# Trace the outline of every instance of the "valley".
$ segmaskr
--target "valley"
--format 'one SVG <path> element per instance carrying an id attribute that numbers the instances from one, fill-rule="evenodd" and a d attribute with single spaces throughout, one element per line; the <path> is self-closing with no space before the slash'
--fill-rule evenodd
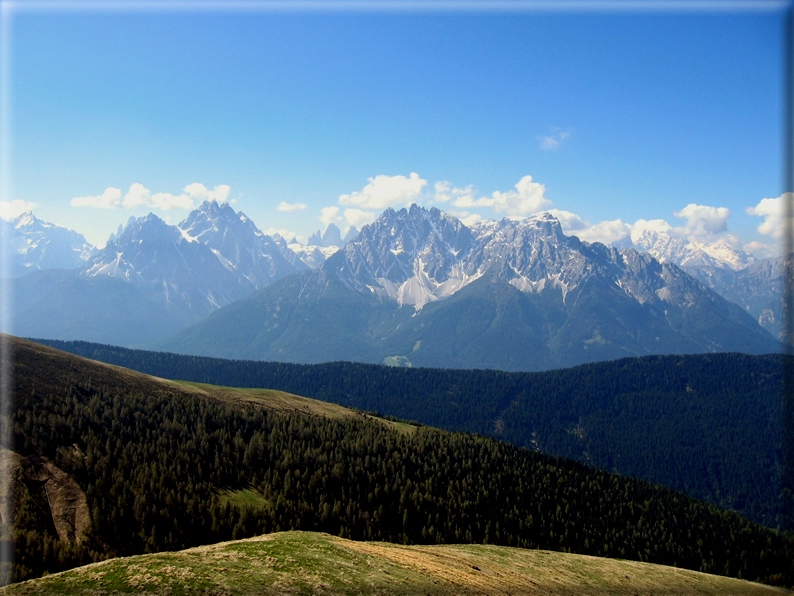
<path id="1" fill-rule="evenodd" d="M 313 365 L 229 360 L 145 351 L 81 342 L 42 341 L 59 349 L 161 377 L 230 386 L 273 388 L 365 411 L 373 411 L 452 431 L 474 432 L 543 453 L 575 459 L 589 465 L 660 484 L 737 512 L 756 522 L 775 528 L 783 524 L 780 398 L 783 388 L 784 358 L 780 355 L 709 354 L 631 358 L 536 373 L 510 373 L 501 371 L 404 368 L 337 362 Z"/>
<path id="2" fill-rule="evenodd" d="M 433 0 L 23 2 L 0 0 L 0 555 L 0 595 L 379 594 L 433 595 L 794 595 L 794 198 L 792 125 L 794 12 L 788 2 Z"/>
<path id="3" fill-rule="evenodd" d="M 775 583 L 787 583 L 793 572 L 794 539 L 669 489 L 474 435 L 444 432 L 430 427 L 401 423 L 276 392 L 213 388 L 169 381 L 88 360 L 24 340 L 7 338 L 15 384 L 13 453 L 29 462 L 46 460 L 73 479 L 84 493 L 90 521 L 82 536 L 63 540 L 53 527 L 53 510 L 29 466 L 21 465 L 14 479 L 16 512 L 13 527 L 3 526 L 4 535 L 13 537 L 18 556 L 11 577 L 20 580 L 111 557 L 170 551 L 287 530 L 320 531 L 347 539 L 412 544 L 480 543 L 628 559 Z"/>

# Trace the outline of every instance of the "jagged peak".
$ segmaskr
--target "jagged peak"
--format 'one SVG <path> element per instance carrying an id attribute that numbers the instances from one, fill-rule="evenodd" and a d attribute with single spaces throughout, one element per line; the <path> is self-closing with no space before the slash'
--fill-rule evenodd
<path id="1" fill-rule="evenodd" d="M 138 234 L 150 231 L 160 232 L 172 228 L 176 231 L 176 226 L 172 226 L 167 223 L 158 216 L 150 212 L 148 215 L 137 218 L 133 216 L 130 217 L 126 225 L 121 232 L 112 236 L 112 241 L 118 243 L 123 239 L 137 236 Z"/>
<path id="2" fill-rule="evenodd" d="M 36 223 L 42 221 L 35 217 L 35 216 L 31 210 L 29 210 L 24 212 L 12 220 L 11 220 L 17 228 L 24 226 L 34 225 Z"/>
<path id="3" fill-rule="evenodd" d="M 193 219 L 196 214 L 203 214 L 210 218 L 216 218 L 221 216 L 228 217 L 236 217 L 237 215 L 229 203 L 225 201 L 219 204 L 215 199 L 203 201 L 194 211 L 189 214 L 187 219 Z"/>

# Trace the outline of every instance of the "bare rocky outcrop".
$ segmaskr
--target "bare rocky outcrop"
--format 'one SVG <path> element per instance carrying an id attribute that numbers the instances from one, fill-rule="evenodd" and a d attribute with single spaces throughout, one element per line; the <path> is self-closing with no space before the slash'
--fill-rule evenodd
<path id="1" fill-rule="evenodd" d="M 61 469 L 46 457 L 34 456 L 25 458 L 10 450 L 0 448 L 0 472 L 7 481 L 0 483 L 0 514 L 4 525 L 12 520 L 12 512 L 13 490 L 23 489 L 13 486 L 18 470 L 22 469 L 25 481 L 41 485 L 50 510 L 55 529 L 61 541 L 76 544 L 82 543 L 84 533 L 90 523 L 90 516 L 86 495 L 71 475 Z"/>

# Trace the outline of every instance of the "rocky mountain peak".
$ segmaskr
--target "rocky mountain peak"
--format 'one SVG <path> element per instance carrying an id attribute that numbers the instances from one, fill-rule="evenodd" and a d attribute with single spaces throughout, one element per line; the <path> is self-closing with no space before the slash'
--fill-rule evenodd
<path id="1" fill-rule="evenodd" d="M 33 215 L 32 211 L 26 211 L 18 216 L 18 217 L 12 220 L 14 227 L 18 229 L 26 227 L 31 227 L 37 224 L 42 224 L 49 225 L 37 218 Z"/>
<path id="2" fill-rule="evenodd" d="M 36 217 L 30 210 L 8 221 L 0 218 L 0 232 L 5 238 L 2 248 L 6 264 L 3 275 L 12 278 L 21 276 L 32 271 L 55 268 L 60 269 L 77 269 L 83 266 L 96 249 L 82 235 L 65 227 L 44 221 Z"/>
<path id="3" fill-rule="evenodd" d="M 697 241 L 674 236 L 669 233 L 646 229 L 633 235 L 621 244 L 621 247 L 629 247 L 649 253 L 662 262 L 670 262 L 683 267 L 715 267 L 737 271 L 743 269 L 756 260 L 752 256 L 732 245 L 729 239 L 721 238 L 713 242 Z"/>

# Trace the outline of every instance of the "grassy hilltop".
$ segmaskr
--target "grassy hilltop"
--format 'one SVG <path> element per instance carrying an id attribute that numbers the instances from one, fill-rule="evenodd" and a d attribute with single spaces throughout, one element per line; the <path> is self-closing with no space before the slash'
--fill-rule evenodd
<path id="1" fill-rule="evenodd" d="M 49 594 L 82 595 L 139 593 L 152 594 L 201 594 L 248 595 L 317 594 L 336 595 L 387 594 L 449 596 L 486 595 L 615 596 L 676 594 L 682 596 L 708 595 L 737 596 L 788 594 L 792 592 L 750 582 L 657 565 L 571 554 L 485 545 L 444 545 L 408 546 L 379 542 L 357 542 L 320 533 L 291 531 L 199 547 L 178 552 L 151 554 L 111 560 L 11 586 L 0 594 Z"/>

